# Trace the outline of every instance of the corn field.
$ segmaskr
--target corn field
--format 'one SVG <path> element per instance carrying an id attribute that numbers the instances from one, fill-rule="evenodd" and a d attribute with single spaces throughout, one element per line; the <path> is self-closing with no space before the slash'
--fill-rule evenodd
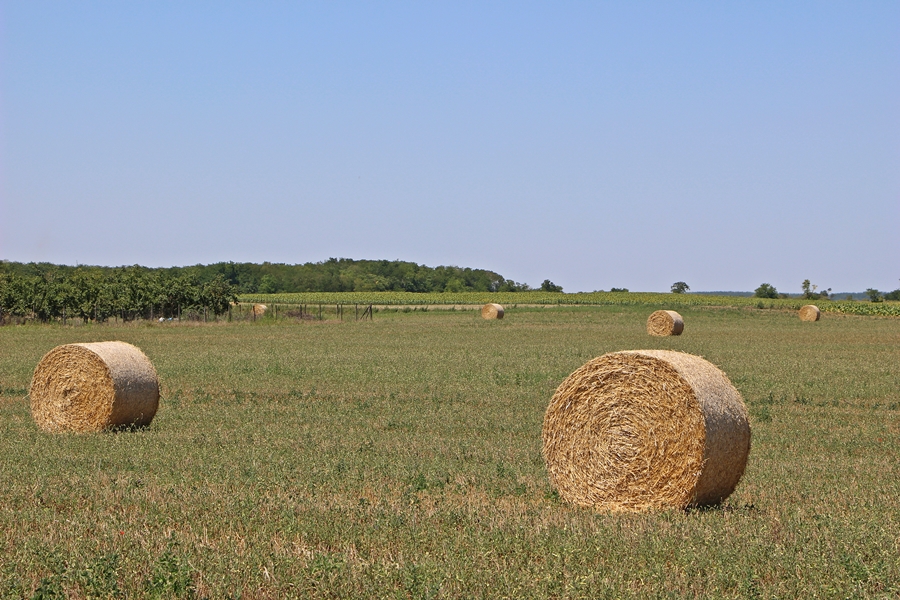
<path id="1" fill-rule="evenodd" d="M 477 305 L 493 302 L 506 306 L 523 305 L 663 305 L 669 307 L 712 306 L 743 307 L 764 309 L 797 310 L 811 301 L 797 298 L 781 299 L 763 299 L 752 297 L 722 296 L 690 294 L 613 292 L 563 293 L 528 291 L 524 292 L 471 292 L 449 293 L 377 292 L 314 292 L 271 294 L 245 294 L 239 296 L 239 302 L 292 305 L 345 305 L 406 306 L 452 305 Z M 817 305 L 822 312 L 872 316 L 900 316 L 900 302 L 877 302 L 816 300 Z"/>

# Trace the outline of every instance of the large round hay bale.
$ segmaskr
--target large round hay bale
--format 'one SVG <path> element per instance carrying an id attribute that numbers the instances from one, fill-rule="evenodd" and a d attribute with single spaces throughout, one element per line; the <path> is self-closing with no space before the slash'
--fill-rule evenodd
<path id="1" fill-rule="evenodd" d="M 799 317 L 801 321 L 819 321 L 821 314 L 820 309 L 814 305 L 804 305 L 799 311 Z"/>
<path id="2" fill-rule="evenodd" d="M 148 426 L 157 412 L 159 400 L 159 387 L 157 374 L 152 364 L 140 349 L 124 342 L 109 342 L 70 344 L 56 347 L 44 356 L 35 369 L 30 390 L 32 416 L 40 428 L 52 432 L 69 431 L 78 432 L 98 431 L 123 426 Z"/>
<path id="3" fill-rule="evenodd" d="M 266 304 L 253 304 L 251 310 L 252 314 L 255 316 L 261 316 L 265 314 L 268 308 Z"/>
<path id="4" fill-rule="evenodd" d="M 648 319 L 647 324 L 647 333 L 654 336 L 676 336 L 681 334 L 684 329 L 684 321 L 680 314 L 675 311 L 667 310 L 659 310 L 652 313 Z"/>
<path id="5" fill-rule="evenodd" d="M 494 303 L 488 303 L 483 306 L 481 310 L 481 314 L 482 318 L 487 319 L 503 319 L 504 315 L 504 309 L 501 305 Z"/>
<path id="6" fill-rule="evenodd" d="M 573 372 L 558 388 L 547 409 L 542 429 L 543 453 L 551 483 L 565 501 L 605 511 L 640 511 L 720 503 L 734 490 L 745 469 L 750 447 L 750 430 L 747 410 L 740 395 L 722 371 L 702 358 L 685 353 L 663 350 L 639 350 L 609 353 L 592 360 Z"/>

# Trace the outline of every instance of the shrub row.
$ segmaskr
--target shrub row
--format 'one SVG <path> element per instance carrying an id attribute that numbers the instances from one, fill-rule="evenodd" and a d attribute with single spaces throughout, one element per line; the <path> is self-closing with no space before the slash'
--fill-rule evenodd
<path id="1" fill-rule="evenodd" d="M 139 318 L 180 317 L 183 310 L 197 310 L 216 316 L 223 314 L 237 297 L 234 287 L 221 276 L 202 282 L 197 275 L 188 272 L 172 273 L 136 266 L 111 269 L 81 267 L 65 270 L 49 270 L 36 274 L 26 274 L 0 271 L 0 323 L 15 317 L 45 322 L 72 318 L 101 322 L 115 316 L 127 321 Z"/>

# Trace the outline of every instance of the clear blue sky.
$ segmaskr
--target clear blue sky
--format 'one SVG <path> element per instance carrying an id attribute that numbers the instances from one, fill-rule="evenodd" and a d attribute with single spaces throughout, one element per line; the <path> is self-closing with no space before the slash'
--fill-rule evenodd
<path id="1" fill-rule="evenodd" d="M 802 279 L 839 291 L 900 288 L 900 2 L 67 2 L 0 2 L 0 259 L 76 264 L 172 266 L 227 261 L 304 263 L 333 257 L 390 259 L 491 269 L 532 286 L 548 278 L 572 292 L 625 287 L 635 291 L 664 291 L 681 279 L 695 290 L 751 290 L 765 281 L 785 292 L 799 292 Z"/>

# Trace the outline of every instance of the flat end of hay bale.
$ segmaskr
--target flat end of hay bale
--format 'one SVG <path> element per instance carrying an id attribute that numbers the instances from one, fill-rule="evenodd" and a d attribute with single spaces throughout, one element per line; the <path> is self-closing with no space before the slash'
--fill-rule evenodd
<path id="1" fill-rule="evenodd" d="M 801 321 L 807 321 L 811 322 L 820 320 L 821 313 L 820 309 L 814 305 L 804 305 L 799 311 L 799 317 Z"/>
<path id="2" fill-rule="evenodd" d="M 494 303 L 488 303 L 483 306 L 481 310 L 481 314 L 482 318 L 487 319 L 503 319 L 504 315 L 504 309 L 501 305 Z"/>
<path id="3" fill-rule="evenodd" d="M 733 491 L 743 473 L 749 453 L 750 435 L 748 412 L 738 392 L 719 369 L 698 356 L 664 350 L 641 350 L 610 353 L 593 359 L 571 374 L 558 388 L 547 409 L 542 430 L 543 452 L 550 481 L 563 499 L 574 504 L 612 512 L 633 512 L 719 503 Z"/>
<path id="4" fill-rule="evenodd" d="M 674 336 L 681 335 L 684 329 L 684 321 L 680 314 L 675 311 L 667 310 L 658 310 L 650 315 L 647 322 L 647 331 L 649 335 L 658 336 Z"/>
<path id="5" fill-rule="evenodd" d="M 150 424 L 158 408 L 159 398 L 159 386 L 156 372 L 148 358 L 136 347 L 124 342 L 100 342 L 58 346 L 46 354 L 35 368 L 30 390 L 32 415 L 39 428 L 49 432 L 89 432 L 128 426 L 145 426 Z"/>

